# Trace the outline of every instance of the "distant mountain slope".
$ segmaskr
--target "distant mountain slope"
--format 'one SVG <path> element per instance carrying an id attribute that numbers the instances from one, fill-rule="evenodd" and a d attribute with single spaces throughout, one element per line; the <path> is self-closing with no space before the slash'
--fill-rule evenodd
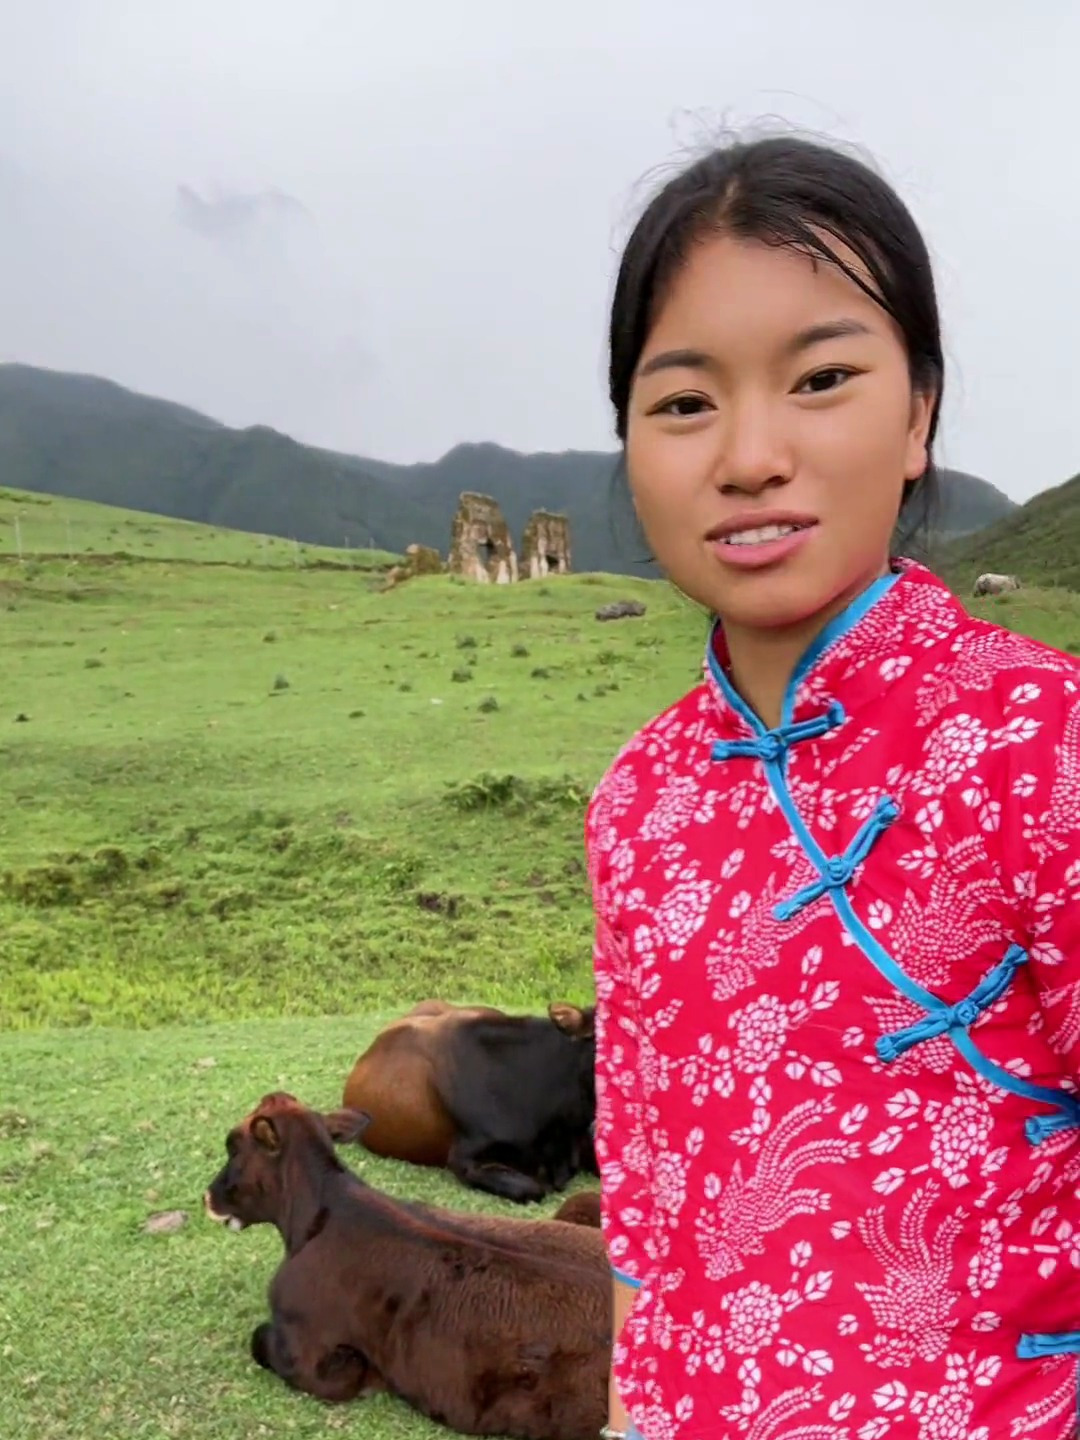
<path id="1" fill-rule="evenodd" d="M 530 513 L 539 507 L 564 511 L 571 519 L 574 569 L 655 575 L 643 554 L 625 494 L 616 480 L 616 455 L 594 452 L 521 454 L 490 443 L 459 445 L 433 464 L 400 465 L 304 446 L 264 425 L 235 430 L 179 405 L 143 396 L 105 380 L 15 365 L 0 365 L 0 484 L 83 499 L 244 530 L 279 535 L 315 544 L 377 548 L 399 553 L 414 540 L 446 552 L 451 521 L 462 490 L 488 492 L 500 503 L 513 533 L 519 536 Z M 946 471 L 945 500 L 938 527 L 949 535 L 980 528 L 1011 512 L 1014 503 L 982 479 Z"/>
<path id="2" fill-rule="evenodd" d="M 957 586 L 968 586 L 981 572 L 1016 573 L 1025 584 L 1060 585 L 1080 591 L 1080 474 L 1060 485 L 1044 491 L 982 532 L 949 543 L 940 551 L 939 566 Z"/>
<path id="3" fill-rule="evenodd" d="M 39 418 L 63 413 L 86 421 L 152 423 L 206 430 L 219 430 L 223 427 L 216 421 L 196 411 L 172 402 L 144 395 L 97 376 L 45 370 L 16 364 L 1 364 L 0 369 L 0 391 L 7 406 L 15 406 L 29 419 L 37 412 Z"/>
<path id="4" fill-rule="evenodd" d="M 939 510 L 935 520 L 935 528 L 941 536 L 958 536 L 977 531 L 1006 517 L 1018 508 L 1017 504 L 986 480 L 959 470 L 943 469 L 941 473 L 941 496 Z"/>
<path id="5" fill-rule="evenodd" d="M 306 447 L 264 426 L 233 430 L 186 408 L 137 395 L 110 382 L 11 365 L 0 366 L 0 483 L 19 489 L 57 494 L 241 530 L 280 535 L 316 544 L 365 546 L 380 533 L 406 534 L 425 525 L 425 516 L 405 493 L 382 495 L 391 487 L 367 474 L 357 460 Z"/>

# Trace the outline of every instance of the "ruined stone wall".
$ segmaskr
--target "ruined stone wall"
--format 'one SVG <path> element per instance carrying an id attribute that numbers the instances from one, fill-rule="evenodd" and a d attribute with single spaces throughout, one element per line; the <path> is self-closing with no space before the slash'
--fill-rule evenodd
<path id="1" fill-rule="evenodd" d="M 508 527 L 498 504 L 491 497 L 473 492 L 463 492 L 452 524 L 450 552 L 447 567 L 451 572 L 482 583 L 512 583 L 518 579 L 518 563 Z"/>
<path id="2" fill-rule="evenodd" d="M 393 566 L 387 574 L 384 588 L 388 589 L 407 580 L 420 575 L 440 574 L 444 568 L 443 563 L 438 551 L 430 547 L 414 543 L 406 548 L 403 564 Z"/>
<path id="3" fill-rule="evenodd" d="M 431 547 L 415 543 L 409 545 L 406 549 L 406 565 L 412 575 L 436 574 L 441 573 L 444 567 L 441 557 L 438 551 Z"/>
<path id="4" fill-rule="evenodd" d="M 538 509 L 531 515 L 523 533 L 521 551 L 522 578 L 538 578 L 548 575 L 569 573 L 571 566 L 571 551 L 569 519 L 564 515 Z"/>

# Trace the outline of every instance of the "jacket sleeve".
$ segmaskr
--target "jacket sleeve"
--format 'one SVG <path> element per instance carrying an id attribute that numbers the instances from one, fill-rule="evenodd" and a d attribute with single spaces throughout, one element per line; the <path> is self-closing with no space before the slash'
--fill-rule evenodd
<path id="1" fill-rule="evenodd" d="M 587 821 L 587 847 L 595 913 L 594 970 L 596 993 L 596 1121 L 595 1146 L 601 1181 L 602 1228 L 614 1277 L 634 1287 L 639 1287 L 649 1263 L 645 1248 L 651 1208 L 648 1153 L 639 1070 L 640 1053 L 637 988 L 625 936 L 620 933 L 609 869 L 609 855 L 601 843 L 595 809 L 591 808 Z"/>
<path id="2" fill-rule="evenodd" d="M 1020 934 L 1040 1003 L 1043 1033 L 1073 1089 L 1080 1088 L 1080 697 L 1075 683 L 1066 685 L 1057 705 L 1049 708 L 1038 735 L 1029 745 L 1016 746 L 1008 785 L 1001 801 L 1005 814 L 1004 879 L 1012 886 Z M 1060 1078 L 1034 1076 L 1030 1078 L 1060 1085 Z"/>

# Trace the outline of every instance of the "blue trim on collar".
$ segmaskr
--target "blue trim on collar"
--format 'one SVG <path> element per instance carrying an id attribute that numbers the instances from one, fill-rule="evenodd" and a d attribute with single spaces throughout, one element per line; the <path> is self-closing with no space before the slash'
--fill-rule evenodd
<path id="1" fill-rule="evenodd" d="M 858 625 L 866 615 L 891 589 L 902 577 L 902 572 L 891 571 L 873 582 L 843 610 L 831 619 L 809 645 L 797 664 L 786 689 L 782 707 L 782 724 L 790 725 L 799 686 L 828 649 Z M 729 704 L 758 735 L 766 732 L 766 726 L 738 693 L 717 660 L 714 643 L 718 631 L 722 632 L 721 622 L 717 617 L 710 628 L 707 647 L 707 662 L 710 673 Z"/>
<path id="2" fill-rule="evenodd" d="M 715 653 L 714 638 L 718 630 L 722 630 L 721 622 L 717 618 L 711 627 L 707 646 L 707 663 L 712 677 L 722 691 L 727 702 L 744 720 L 757 735 L 765 734 L 767 726 L 747 704 L 736 690 L 720 665 Z"/>
<path id="3" fill-rule="evenodd" d="M 795 668 L 785 694 L 782 717 L 785 723 L 790 720 L 799 686 L 828 649 L 858 625 L 870 610 L 886 595 L 901 577 L 899 573 L 891 572 L 876 580 L 842 611 L 831 619 L 806 650 Z"/>

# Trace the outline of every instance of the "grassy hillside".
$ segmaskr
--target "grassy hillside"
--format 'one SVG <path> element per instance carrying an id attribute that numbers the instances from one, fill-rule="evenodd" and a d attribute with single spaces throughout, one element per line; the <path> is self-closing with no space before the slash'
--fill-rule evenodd
<path id="1" fill-rule="evenodd" d="M 518 1004 L 559 989 L 580 995 L 589 982 L 589 911 L 581 863 L 581 818 L 587 793 L 620 743 L 699 676 L 703 618 L 663 583 L 588 575 L 512 587 L 479 587 L 434 576 L 382 593 L 380 577 L 315 563 L 296 565 L 288 547 L 166 523 L 137 538 L 144 521 L 86 507 L 80 521 L 113 555 L 149 545 L 138 561 L 57 557 L 24 561 L 0 553 L 0 666 L 6 678 L 0 740 L 7 804 L 0 813 L 0 1027 L 93 1023 L 147 1024 L 230 1015 L 318 1014 L 408 1003 L 436 990 L 462 999 L 491 993 Z M 1080 649 L 1080 609 L 1066 593 L 1034 591 L 981 603 L 983 610 L 1066 648 Z M 627 595 L 646 600 L 645 618 L 600 625 L 592 614 L 601 603 Z"/>
<path id="2" fill-rule="evenodd" d="M 589 977 L 588 912 L 581 862 L 581 817 L 585 794 L 623 737 L 692 681 L 699 668 L 702 620 L 663 585 L 585 576 L 516 587 L 475 587 L 437 576 L 381 594 L 379 582 L 345 570 L 247 565 L 237 536 L 234 563 L 200 566 L 169 561 L 0 560 L 0 666 L 6 678 L 0 740 L 7 803 L 0 815 L 0 933 L 4 934 L 0 1026 L 94 1022 L 140 1024 L 231 1015 L 345 1012 L 415 1000 L 435 989 L 457 997 L 489 993 L 518 1002 L 555 989 L 582 994 Z M 640 620 L 600 625 L 592 616 L 597 605 L 626 595 L 645 596 L 649 612 Z"/>
<path id="3" fill-rule="evenodd" d="M 434 1440 L 441 1432 L 386 1396 L 332 1409 L 293 1394 L 251 1364 L 246 1350 L 280 1246 L 272 1233 L 227 1234 L 201 1218 L 201 1192 L 222 1161 L 224 1133 L 268 1089 L 283 1087 L 322 1107 L 337 1103 L 349 1065 L 383 1019 L 431 993 L 535 1010 L 554 997 L 589 998 L 591 919 L 582 862 L 582 814 L 590 786 L 631 731 L 697 679 L 704 629 L 701 618 L 662 584 L 589 575 L 515 587 L 478 587 L 436 576 L 383 593 L 379 575 L 295 562 L 257 539 L 158 521 L 59 502 L 39 533 L 74 522 L 108 554 L 67 558 L 50 539 L 20 563 L 7 541 L 0 557 L 0 755 L 6 804 L 0 812 L 0 1429 L 4 1440 L 114 1440 L 118 1436 L 314 1440 L 331 1432 L 377 1440 Z M 1080 596 L 1035 590 L 978 603 L 978 612 L 1080 653 Z M 501 1208 L 441 1176 L 351 1153 L 350 1164 L 392 1193 L 470 1208 Z M 643 618 L 599 625 L 596 606 L 629 595 L 646 601 Z M 188 1216 L 177 1234 L 145 1234 L 148 1215 L 177 1208 Z M 0 519 L 28 513 L 25 499 L 0 496 Z"/>
<path id="4" fill-rule="evenodd" d="M 633 525 L 630 507 L 616 478 L 614 453 L 581 452 L 523 455 L 492 444 L 460 444 L 435 463 L 405 466 L 303 446 L 263 425 L 236 431 L 180 406 L 135 394 L 102 379 L 0 364 L 0 482 L 23 490 L 64 495 L 322 545 L 379 548 L 399 553 L 414 541 L 447 551 L 452 517 L 462 490 L 479 490 L 497 498 L 516 537 L 535 508 L 559 509 L 571 517 L 574 569 L 656 577 Z M 977 529 L 1008 513 L 1014 503 L 985 481 L 948 471 L 939 528 L 950 534 Z"/>
<path id="5" fill-rule="evenodd" d="M 62 497 L 16 491 L 0 487 L 0 557 L 32 559 L 101 560 L 143 559 L 201 564 L 224 564 L 267 568 L 317 566 L 377 571 L 386 569 L 402 557 L 381 551 L 324 547 L 302 544 L 273 535 L 255 536 L 232 530 Z"/>
<path id="6" fill-rule="evenodd" d="M 941 551 L 940 562 L 944 573 L 967 591 L 980 572 L 1016 573 L 1026 585 L 1061 586 L 1080 591 L 1080 475 L 1041 494 L 982 532 L 954 542 Z"/>

